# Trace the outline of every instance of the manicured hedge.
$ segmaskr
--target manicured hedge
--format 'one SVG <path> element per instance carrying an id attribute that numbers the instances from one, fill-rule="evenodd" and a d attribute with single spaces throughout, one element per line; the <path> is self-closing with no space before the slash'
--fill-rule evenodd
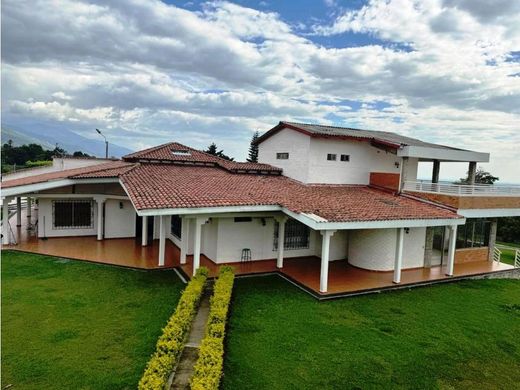
<path id="1" fill-rule="evenodd" d="M 194 368 L 194 375 L 191 381 L 191 389 L 196 390 L 218 390 L 223 369 L 224 340 L 226 323 L 234 281 L 233 267 L 225 266 L 220 268 L 219 276 L 214 286 L 214 292 L 210 302 L 210 311 L 206 328 L 206 333 L 199 350 L 199 356 Z"/>
<path id="2" fill-rule="evenodd" d="M 143 390 L 155 390 L 164 388 L 178 358 L 183 349 L 186 337 L 191 327 L 192 321 L 196 313 L 208 274 L 208 269 L 202 267 L 197 270 L 196 274 L 190 281 L 182 294 L 174 313 L 170 318 L 156 344 L 156 350 L 147 364 L 145 371 L 138 385 L 138 389 Z"/>

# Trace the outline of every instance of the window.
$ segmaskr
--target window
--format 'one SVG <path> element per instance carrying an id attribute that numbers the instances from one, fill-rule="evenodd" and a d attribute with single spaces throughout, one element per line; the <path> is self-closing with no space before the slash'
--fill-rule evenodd
<path id="1" fill-rule="evenodd" d="M 53 228 L 58 229 L 70 229 L 74 228 L 78 229 L 83 228 L 87 229 L 89 228 L 93 228 L 93 205 L 91 200 L 57 200 L 52 202 L 53 208 Z"/>
<path id="2" fill-rule="evenodd" d="M 336 161 L 337 157 L 337 155 L 335 154 L 327 154 L 327 160 L 330 161 Z"/>
<path id="3" fill-rule="evenodd" d="M 235 217 L 234 220 L 234 222 L 239 222 L 237 223 L 244 222 L 250 222 L 252 221 L 252 217 Z"/>
<path id="4" fill-rule="evenodd" d="M 171 234 L 175 236 L 180 239 L 182 238 L 182 218 L 177 215 L 172 215 L 171 218 Z"/>
<path id="5" fill-rule="evenodd" d="M 340 160 L 343 162 L 349 162 L 350 160 L 350 155 L 345 154 L 341 154 Z"/>
<path id="6" fill-rule="evenodd" d="M 191 154 L 192 153 L 188 150 L 176 149 L 172 149 L 172 153 L 173 155 L 186 156 L 190 156 Z"/>
<path id="7" fill-rule="evenodd" d="M 460 225 L 457 230 L 457 236 L 456 247 L 461 248 L 484 247 L 489 245 L 489 240 L 490 222 L 484 219 L 467 219 L 465 225 Z"/>
<path id="8" fill-rule="evenodd" d="M 309 248 L 310 236 L 310 228 L 296 220 L 290 219 L 286 222 L 285 226 L 284 249 L 288 250 L 301 249 Z M 279 224 L 275 222 L 274 237 L 273 250 L 278 250 L 278 240 Z"/>
<path id="9" fill-rule="evenodd" d="M 285 160 L 289 159 L 289 153 L 287 152 L 284 152 L 280 153 L 276 153 L 276 158 L 281 160 Z"/>

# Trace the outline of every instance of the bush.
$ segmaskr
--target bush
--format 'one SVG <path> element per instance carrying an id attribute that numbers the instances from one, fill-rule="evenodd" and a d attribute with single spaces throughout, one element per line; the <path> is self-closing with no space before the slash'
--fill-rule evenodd
<path id="1" fill-rule="evenodd" d="M 24 165 L 28 168 L 36 167 L 49 166 L 53 164 L 53 162 L 52 161 L 40 160 L 38 161 L 27 161 Z"/>
<path id="2" fill-rule="evenodd" d="M 194 368 L 194 375 L 191 381 L 191 389 L 196 390 L 218 390 L 223 368 L 225 327 L 230 303 L 234 280 L 233 267 L 225 266 L 220 268 L 219 276 L 214 286 L 214 292 L 210 300 L 210 310 L 206 328 L 206 333 L 199 350 L 199 356 Z"/>
<path id="3" fill-rule="evenodd" d="M 196 313 L 209 271 L 206 268 L 202 267 L 197 270 L 196 275 L 192 278 L 183 292 L 174 313 L 170 318 L 156 344 L 156 350 L 149 361 L 142 377 L 138 385 L 138 389 L 143 390 L 150 390 L 163 389 L 165 386 L 177 360 L 183 349 L 186 337 L 190 329 L 192 321 Z"/>

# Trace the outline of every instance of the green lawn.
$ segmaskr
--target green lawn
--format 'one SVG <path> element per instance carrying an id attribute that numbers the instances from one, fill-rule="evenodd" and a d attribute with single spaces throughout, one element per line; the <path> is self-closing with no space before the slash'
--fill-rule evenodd
<path id="1" fill-rule="evenodd" d="M 468 281 L 404 291 L 397 291 L 361 297 L 319 302 L 278 277 L 236 279 L 227 343 L 223 389 L 469 389 L 520 389 L 520 280 L 492 280 Z"/>
<path id="2" fill-rule="evenodd" d="M 173 271 L 137 271 L 76 261 L 22 253 L 3 251 L 1 271 L 2 313 L 2 350 L 1 355 L 2 387 L 13 383 L 12 389 L 135 389 L 162 328 L 174 310 L 183 285 Z"/>

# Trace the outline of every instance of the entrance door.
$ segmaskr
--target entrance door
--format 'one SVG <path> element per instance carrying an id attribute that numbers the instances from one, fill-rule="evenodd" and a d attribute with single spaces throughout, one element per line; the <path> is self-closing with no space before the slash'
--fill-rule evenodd
<path id="1" fill-rule="evenodd" d="M 447 253 L 446 236 L 446 228 L 442 226 L 438 226 L 433 228 L 434 229 L 433 244 L 433 249 L 431 265 L 433 266 L 444 265 L 445 263 Z"/>
<path id="2" fill-rule="evenodd" d="M 150 244 L 153 240 L 154 219 L 155 218 L 151 216 L 147 218 L 147 242 Z M 136 215 L 136 240 L 141 240 L 142 236 L 143 222 L 143 217 Z"/>

